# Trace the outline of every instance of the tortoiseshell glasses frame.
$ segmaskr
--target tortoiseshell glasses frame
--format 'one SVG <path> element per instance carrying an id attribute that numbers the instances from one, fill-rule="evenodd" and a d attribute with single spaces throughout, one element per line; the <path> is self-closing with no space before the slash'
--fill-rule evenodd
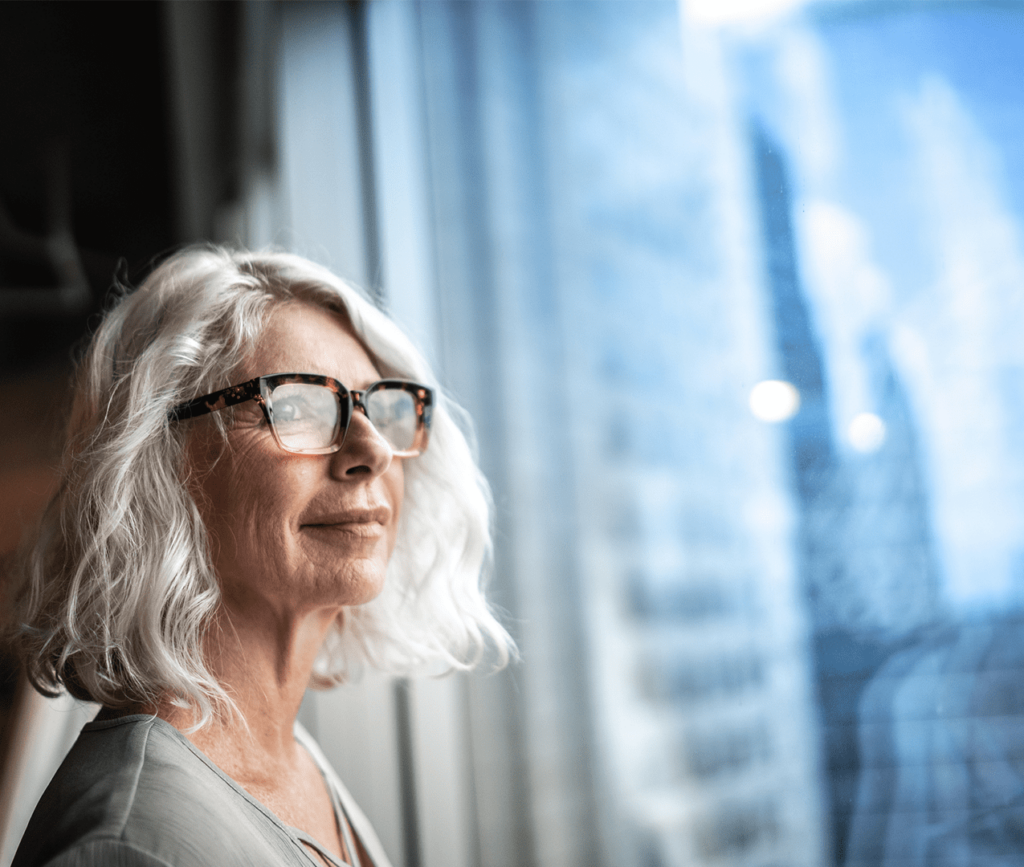
<path id="1" fill-rule="evenodd" d="M 204 395 L 173 407 L 169 413 L 170 420 L 184 420 L 213 412 L 248 401 L 254 401 L 259 405 L 277 443 L 285 451 L 298 454 L 331 454 L 342 448 L 354 410 L 360 409 L 377 431 L 388 443 L 395 457 L 416 457 L 427 448 L 435 392 L 429 386 L 401 379 L 383 379 L 361 390 L 347 389 L 340 381 L 324 375 L 303 373 L 280 373 L 263 376 Z M 333 394 L 333 404 L 319 399 L 323 392 L 281 388 L 289 386 L 314 386 Z M 284 418 L 290 413 L 299 413 L 299 418 Z M 317 396 L 312 402 L 305 398 Z"/>

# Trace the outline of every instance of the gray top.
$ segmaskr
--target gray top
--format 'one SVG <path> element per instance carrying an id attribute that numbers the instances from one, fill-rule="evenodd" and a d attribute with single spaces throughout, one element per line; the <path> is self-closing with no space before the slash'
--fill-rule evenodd
<path id="1" fill-rule="evenodd" d="M 288 826 L 220 770 L 179 731 L 161 718 L 136 715 L 87 724 L 39 801 L 11 867 L 185 867 L 311 867 L 323 867 L 302 843 L 310 843 L 333 864 L 340 864 L 304 833 Z M 372 862 L 361 867 L 391 867 L 375 833 L 308 734 L 296 723 L 296 740 L 308 750 L 324 777 L 342 827 L 341 816 L 347 818 Z"/>

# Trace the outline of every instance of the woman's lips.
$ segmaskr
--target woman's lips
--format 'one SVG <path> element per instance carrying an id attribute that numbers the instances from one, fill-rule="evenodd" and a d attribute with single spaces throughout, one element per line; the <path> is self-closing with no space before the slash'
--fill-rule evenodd
<path id="1" fill-rule="evenodd" d="M 304 525 L 303 530 L 321 534 L 334 534 L 351 538 L 376 539 L 383 537 L 385 533 L 385 526 L 375 522 L 357 522 L 353 523 L 319 524 Z"/>
<path id="2" fill-rule="evenodd" d="M 389 525 L 391 518 L 391 510 L 384 506 L 372 508 L 351 510 L 319 516 L 315 520 L 304 522 L 301 527 L 305 528 L 350 531 L 357 532 L 362 535 L 375 535 L 382 531 Z"/>

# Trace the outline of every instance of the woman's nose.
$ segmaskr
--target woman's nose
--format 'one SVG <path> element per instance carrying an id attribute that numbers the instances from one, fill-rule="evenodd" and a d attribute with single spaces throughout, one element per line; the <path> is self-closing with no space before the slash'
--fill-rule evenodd
<path id="1" fill-rule="evenodd" d="M 349 478 L 360 475 L 367 475 L 372 478 L 380 475 L 387 471 L 393 459 L 393 453 L 389 444 L 374 427 L 361 407 L 355 407 L 341 449 L 332 455 L 332 473 L 339 478 Z"/>

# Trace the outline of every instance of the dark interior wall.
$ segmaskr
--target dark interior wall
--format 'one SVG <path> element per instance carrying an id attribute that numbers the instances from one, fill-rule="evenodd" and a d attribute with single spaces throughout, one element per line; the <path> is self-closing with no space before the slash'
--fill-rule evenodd
<path id="1" fill-rule="evenodd" d="M 45 236 L 53 224 L 52 186 L 65 176 L 72 231 L 93 295 L 93 310 L 106 293 L 119 258 L 125 258 L 129 272 L 139 272 L 152 256 L 175 242 L 172 205 L 170 136 L 161 3 L 0 3 L 0 203 L 16 229 L 37 237 Z M 91 308 L 69 315 L 56 309 L 13 311 L 0 308 L 0 376 L 48 364 L 81 334 Z M 45 257 L 5 243 L 0 235 L 0 294 L 9 289 L 46 288 L 56 281 Z"/>

